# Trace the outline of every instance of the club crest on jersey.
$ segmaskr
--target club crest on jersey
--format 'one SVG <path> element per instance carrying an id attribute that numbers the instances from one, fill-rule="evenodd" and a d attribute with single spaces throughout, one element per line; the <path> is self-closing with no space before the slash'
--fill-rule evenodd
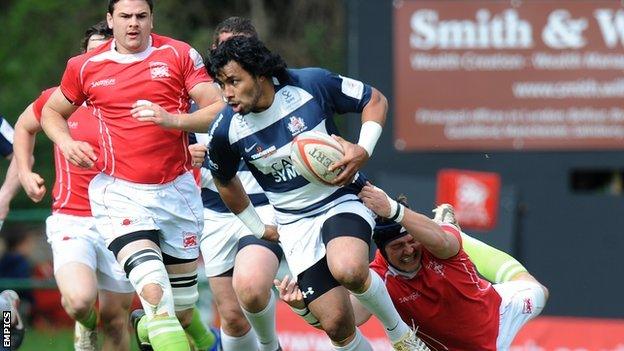
<path id="1" fill-rule="evenodd" d="M 152 79 L 166 78 L 170 77 L 168 64 L 164 62 L 163 62 L 154 61 L 149 63 L 151 76 Z"/>
<path id="2" fill-rule="evenodd" d="M 193 248 L 197 246 L 197 233 L 185 232 L 183 234 L 183 247 L 186 248 Z"/>
<path id="3" fill-rule="evenodd" d="M 291 116 L 290 119 L 289 123 L 287 127 L 293 136 L 295 136 L 306 130 L 307 128 L 303 119 L 303 118 L 295 116 Z"/>

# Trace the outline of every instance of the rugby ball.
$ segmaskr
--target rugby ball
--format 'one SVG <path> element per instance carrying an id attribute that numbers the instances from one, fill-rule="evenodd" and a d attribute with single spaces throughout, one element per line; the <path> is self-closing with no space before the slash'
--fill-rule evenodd
<path id="1" fill-rule="evenodd" d="M 342 159 L 344 155 L 342 146 L 328 134 L 317 131 L 308 131 L 298 135 L 292 142 L 290 156 L 294 166 L 298 173 L 302 175 L 307 180 L 312 183 L 324 185 L 333 185 L 329 182 L 333 180 L 343 171 L 344 167 L 339 168 L 331 172 L 328 169 L 329 166 Z"/>

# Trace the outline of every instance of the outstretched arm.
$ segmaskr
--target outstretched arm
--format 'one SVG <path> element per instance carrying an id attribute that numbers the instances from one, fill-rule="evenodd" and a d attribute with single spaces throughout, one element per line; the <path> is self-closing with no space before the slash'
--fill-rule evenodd
<path id="1" fill-rule="evenodd" d="M 387 196 L 385 192 L 369 183 L 360 192 L 359 197 L 367 207 L 381 217 L 390 218 L 401 224 L 414 239 L 419 242 L 430 252 L 437 258 L 445 259 L 456 255 L 460 249 L 460 244 L 458 239 L 452 234 L 445 231 L 436 223 L 428 217 L 409 209 Z"/>
<path id="2" fill-rule="evenodd" d="M 189 93 L 190 96 L 200 109 L 190 113 L 173 114 L 168 112 L 157 104 L 143 102 L 141 103 L 136 103 L 131 111 L 132 116 L 138 120 L 144 122 L 150 122 L 166 128 L 176 129 L 191 132 L 205 133 L 225 104 L 222 98 L 221 91 L 217 85 L 212 83 L 204 82 L 196 85 Z"/>
<path id="3" fill-rule="evenodd" d="M 225 204 L 248 228 L 256 237 L 271 241 L 278 241 L 279 237 L 276 226 L 270 225 L 265 225 L 258 215 L 250 201 L 238 176 L 233 176 L 235 177 L 227 181 L 222 180 L 217 177 L 214 177 L 215 184 L 222 199 Z"/>

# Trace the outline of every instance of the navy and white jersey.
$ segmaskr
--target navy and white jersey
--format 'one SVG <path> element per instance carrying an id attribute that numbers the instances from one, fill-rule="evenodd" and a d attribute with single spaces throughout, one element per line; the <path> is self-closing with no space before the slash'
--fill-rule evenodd
<path id="1" fill-rule="evenodd" d="M 0 115 L 0 153 L 3 157 L 7 157 L 13 153 L 13 143 L 14 131 L 11 125 Z"/>
<path id="2" fill-rule="evenodd" d="M 229 213 L 230 211 L 223 202 L 218 192 L 211 173 L 208 167 L 207 156 L 201 169 L 201 194 L 204 207 L 210 210 L 221 213 Z M 245 163 L 241 162 L 237 174 L 245 190 L 254 206 L 260 206 L 270 204 L 262 189 L 251 173 L 247 168 Z M 193 138 L 195 142 L 209 146 L 210 137 L 208 133 L 194 133 Z"/>
<path id="3" fill-rule="evenodd" d="M 315 130 L 330 134 L 339 134 L 333 120 L 333 115 L 354 112 L 361 112 L 370 99 L 372 88 L 359 81 L 334 74 L 326 70 L 317 68 L 288 69 L 289 81 L 279 82 L 274 78 L 275 95 L 272 105 L 265 111 L 243 115 L 234 112 L 230 106 L 226 106 L 210 129 L 209 166 L 213 176 L 227 182 L 236 175 L 241 157 L 262 188 L 275 210 L 278 223 L 287 224 L 300 218 L 318 214 L 344 201 L 355 200 L 363 182 L 361 176 L 357 182 L 345 187 L 336 187 L 311 183 L 297 173 L 290 158 L 291 141 L 299 134 L 305 131 Z"/>

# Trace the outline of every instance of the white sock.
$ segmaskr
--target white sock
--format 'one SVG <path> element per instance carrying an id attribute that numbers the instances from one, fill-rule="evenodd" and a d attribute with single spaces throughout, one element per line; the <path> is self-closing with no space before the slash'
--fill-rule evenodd
<path id="1" fill-rule="evenodd" d="M 351 293 L 359 300 L 362 305 L 378 318 L 384 327 L 387 334 L 392 342 L 396 342 L 406 333 L 410 330 L 409 326 L 401 320 L 400 316 L 394 306 L 387 290 L 380 277 L 373 270 L 368 270 L 371 277 L 371 283 L 369 289 L 361 294 Z"/>
<path id="2" fill-rule="evenodd" d="M 272 291 L 271 292 L 268 304 L 265 309 L 257 313 L 252 313 L 242 308 L 242 310 L 255 332 L 260 343 L 259 348 L 260 351 L 273 351 L 277 350 L 279 346 L 279 342 L 276 330 L 275 314 L 276 300 Z"/>
<path id="3" fill-rule="evenodd" d="M 223 351 L 258 351 L 258 343 L 257 338 L 253 329 L 250 329 L 245 335 L 238 337 L 228 336 L 221 328 L 221 342 Z"/>
<path id="4" fill-rule="evenodd" d="M 341 351 L 373 351 L 372 347 L 368 340 L 364 338 L 360 332 L 359 328 L 356 328 L 355 338 L 348 344 L 344 346 L 337 346 L 333 345 L 334 350 Z"/>

